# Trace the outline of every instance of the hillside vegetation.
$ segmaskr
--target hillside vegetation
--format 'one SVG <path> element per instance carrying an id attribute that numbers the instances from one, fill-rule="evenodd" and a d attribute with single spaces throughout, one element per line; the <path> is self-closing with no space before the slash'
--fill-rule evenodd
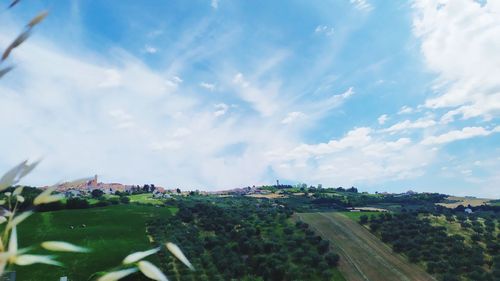
<path id="1" fill-rule="evenodd" d="M 413 265 L 401 256 L 392 252 L 391 249 L 374 236 L 367 230 L 357 223 L 343 214 L 336 212 L 331 213 L 300 213 L 296 215 L 296 219 L 308 223 L 311 227 L 325 238 L 332 242 L 333 248 L 337 250 L 341 256 L 341 261 L 339 267 L 346 280 L 360 281 L 369 280 L 379 280 L 390 281 L 433 280 L 433 278 L 422 269 L 415 265 Z"/>
<path id="2" fill-rule="evenodd" d="M 183 269 L 172 257 L 164 257 L 162 261 L 165 272 L 171 276 L 180 276 L 179 280 L 340 280 L 344 280 L 336 269 L 339 256 L 330 249 L 330 243 L 319 236 L 305 224 L 291 222 L 289 217 L 292 213 L 281 206 L 264 201 L 241 199 L 226 199 L 226 203 L 214 204 L 202 201 L 181 202 L 177 215 L 170 219 L 159 218 L 151 222 L 148 229 L 156 241 L 174 241 L 181 246 L 197 270 L 193 272 Z"/>
<path id="3" fill-rule="evenodd" d="M 37 213 L 28 218 L 26 222 L 19 227 L 19 246 L 37 245 L 40 241 L 63 240 L 93 249 L 91 254 L 61 254 L 60 258 L 64 263 L 65 267 L 47 267 L 47 265 L 37 265 L 17 268 L 17 280 L 29 281 L 56 280 L 63 276 L 67 276 L 71 280 L 88 280 L 95 272 L 108 270 L 121 262 L 125 256 L 135 251 L 140 251 L 150 248 L 151 244 L 146 234 L 146 222 L 156 216 L 169 217 L 174 208 L 155 208 L 150 206 L 130 205 L 120 205 L 98 208 L 75 210 L 66 210 Z M 133 278 L 142 278 L 138 275 Z"/>
<path id="4" fill-rule="evenodd" d="M 480 220 L 475 216 L 466 217 L 461 214 L 460 218 L 461 222 L 455 223 L 455 217 L 449 214 L 444 222 L 439 216 L 426 214 L 422 216 L 417 213 L 402 213 L 398 214 L 383 214 L 379 216 L 372 216 L 369 222 L 369 226 L 373 233 L 379 236 L 383 242 L 390 244 L 394 252 L 405 254 L 411 262 L 423 264 L 428 272 L 435 275 L 441 280 L 451 281 L 470 280 L 500 280 L 500 271 L 499 238 L 496 221 L 490 217 Z"/>

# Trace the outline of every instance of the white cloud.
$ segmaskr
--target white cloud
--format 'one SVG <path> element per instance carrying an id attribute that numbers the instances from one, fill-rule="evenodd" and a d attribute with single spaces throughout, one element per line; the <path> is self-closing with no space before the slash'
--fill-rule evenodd
<path id="1" fill-rule="evenodd" d="M 377 120 L 380 125 L 386 124 L 385 123 L 389 118 L 387 114 L 382 114 L 384 115 L 379 116 Z"/>
<path id="2" fill-rule="evenodd" d="M 466 127 L 460 130 L 455 130 L 436 136 L 430 136 L 426 138 L 422 141 L 422 144 L 427 145 L 443 144 L 459 140 L 461 140 L 481 136 L 487 136 L 495 132 L 497 132 L 497 128 L 490 131 L 482 127 Z"/>
<path id="3" fill-rule="evenodd" d="M 374 8 L 373 7 L 367 0 L 350 0 L 350 3 L 353 4 L 356 9 L 363 11 L 370 11 Z"/>
<path id="4" fill-rule="evenodd" d="M 408 114 L 414 112 L 414 109 L 410 107 L 405 105 L 406 106 L 401 107 L 399 111 L 398 112 L 399 115 L 406 114 Z"/>
<path id="5" fill-rule="evenodd" d="M 412 129 L 423 129 L 434 126 L 437 124 L 434 120 L 425 118 L 423 118 L 415 121 L 405 120 L 401 122 L 397 123 L 386 129 L 383 131 L 392 132 L 405 130 Z"/>
<path id="6" fill-rule="evenodd" d="M 158 52 L 158 49 L 152 46 L 148 45 L 147 44 L 144 48 L 144 50 L 145 52 L 150 54 L 154 54 Z"/>
<path id="7" fill-rule="evenodd" d="M 306 115 L 305 114 L 301 112 L 295 111 L 296 112 L 291 112 L 287 114 L 287 116 L 280 122 L 283 124 L 290 124 L 302 119 L 306 117 Z"/>
<path id="8" fill-rule="evenodd" d="M 236 86 L 236 90 L 240 97 L 245 101 L 252 105 L 253 108 L 263 116 L 271 116 L 279 110 L 279 106 L 282 101 L 278 98 L 279 94 L 280 87 L 279 83 L 272 82 L 263 86 L 255 86 L 250 83 L 242 73 L 237 73 L 232 80 L 233 84 Z"/>
<path id="9" fill-rule="evenodd" d="M 120 109 L 116 109 L 109 111 L 109 115 L 115 120 L 116 124 L 116 128 L 122 129 L 134 127 L 135 125 L 134 119 L 131 115 Z"/>
<path id="10" fill-rule="evenodd" d="M 211 6 L 213 9 L 217 9 L 219 5 L 219 0 L 211 0 Z"/>
<path id="11" fill-rule="evenodd" d="M 345 99 L 350 97 L 354 95 L 354 89 L 353 87 L 349 87 L 347 91 L 341 94 L 340 96 Z"/>
<path id="12" fill-rule="evenodd" d="M 333 92 L 341 73 L 330 74 L 323 82 L 319 77 L 327 74 L 338 51 L 327 49 L 310 58 L 313 63 L 310 70 L 290 76 L 290 66 L 296 62 L 295 49 L 278 50 L 266 43 L 247 46 L 264 51 L 258 60 L 251 56 L 247 59 L 233 58 L 227 48 L 235 48 L 238 36 L 229 35 L 224 42 L 209 21 L 193 29 L 189 28 L 173 46 L 157 52 L 158 61 L 153 69 L 133 55 L 115 46 L 112 50 L 71 50 L 65 47 L 58 48 L 44 41 L 40 32 L 14 54 L 19 67 L 13 79 L 2 80 L 0 87 L 0 129 L 11 137 L 2 139 L 1 146 L 8 147 L 0 159 L 0 166 L 4 168 L 26 156 L 46 155 L 45 160 L 33 175 L 35 184 L 51 183 L 63 178 L 75 178 L 94 173 L 103 174 L 104 180 L 138 184 L 154 182 L 163 185 L 205 189 L 218 189 L 272 181 L 276 177 L 292 181 L 321 182 L 326 185 L 347 185 L 372 182 L 383 183 L 393 180 L 413 178 L 424 173 L 426 163 L 431 163 L 439 151 L 397 134 L 385 134 L 369 128 L 356 128 L 344 133 L 328 122 L 337 117 L 351 123 L 348 108 L 331 111 L 349 102 L 362 102 L 362 96 L 356 97 L 354 87 Z M 200 87 L 221 92 L 216 95 L 199 95 Z M 325 134 L 342 136 L 316 141 L 307 141 L 325 138 Z M 217 85 L 199 78 L 212 76 Z M 320 91 L 311 93 L 318 83 L 325 87 Z M 4 35 L 5 27 L 0 24 L 0 42 Z M 195 71 L 200 62 L 208 67 Z M 331 29 L 319 26 L 318 33 Z M 386 115 L 378 120 L 387 125 Z M 406 126 L 422 126 L 409 121 Z M 325 124 L 331 129 L 319 132 Z"/>
<path id="13" fill-rule="evenodd" d="M 173 79 L 174 83 L 179 84 L 183 82 L 183 81 L 180 77 L 176 76 L 174 76 Z"/>
<path id="14" fill-rule="evenodd" d="M 187 128 L 179 128 L 174 131 L 173 136 L 175 138 L 181 138 L 187 136 L 188 136 L 193 132 Z"/>
<path id="15" fill-rule="evenodd" d="M 292 159 L 297 158 L 301 158 L 313 156 L 320 156 L 324 154 L 330 154 L 347 148 L 354 147 L 360 147 L 370 143 L 371 139 L 370 132 L 371 134 L 371 129 L 366 127 L 362 127 L 349 131 L 346 136 L 339 140 L 332 140 L 327 143 L 314 144 L 314 145 L 303 144 L 295 148 L 284 156 Z"/>
<path id="16" fill-rule="evenodd" d="M 204 88 L 210 91 L 214 91 L 216 87 L 216 85 L 212 83 L 202 82 L 200 83 L 200 87 Z"/>
<path id="17" fill-rule="evenodd" d="M 163 34 L 163 30 L 161 29 L 155 29 L 157 30 L 153 30 L 147 33 L 147 36 L 150 38 L 155 38 Z"/>
<path id="18" fill-rule="evenodd" d="M 98 87 L 105 88 L 111 88 L 120 86 L 122 83 L 122 77 L 120 73 L 117 70 L 113 69 L 105 69 L 103 75 L 104 79 L 102 80 L 98 83 Z"/>
<path id="19" fill-rule="evenodd" d="M 219 117 L 217 116 L 221 116 L 225 114 L 226 114 L 229 108 L 230 107 L 226 104 L 224 103 L 220 103 L 215 105 L 214 105 L 216 109 L 215 113 L 214 111 L 214 116 Z"/>
<path id="20" fill-rule="evenodd" d="M 435 85 L 436 96 L 426 100 L 425 106 L 429 108 L 450 108 L 449 112 L 443 116 L 442 123 L 451 123 L 456 115 L 461 115 L 463 120 L 478 117 L 489 120 L 494 116 L 499 116 L 500 110 L 500 79 L 498 79 L 500 54 L 500 6 L 497 1 L 487 1 L 482 5 L 476 1 L 467 0 L 439 1 L 419 0 L 414 2 L 415 15 L 414 20 L 414 33 L 421 41 L 421 51 L 428 68 L 439 75 Z"/>
<path id="21" fill-rule="evenodd" d="M 292 91 L 295 87 L 281 82 L 280 77 L 268 77 L 287 56 L 282 54 L 266 60 L 246 75 L 223 68 L 216 78 L 232 97 L 207 95 L 202 98 L 193 89 L 201 86 L 198 82 L 180 78 L 189 75 L 182 60 L 153 70 L 127 51 L 116 47 L 109 51 L 72 50 L 55 47 L 40 34 L 16 53 L 18 82 L 5 78 L 0 86 L 0 131 L 9 132 L 10 138 L 3 138 L 0 145 L 11 148 L 0 157 L 0 166 L 5 168 L 23 158 L 45 155 L 45 160 L 29 179 L 34 184 L 49 184 L 62 178 L 69 179 L 97 173 L 103 176 L 103 180 L 134 184 L 151 183 L 189 188 L 212 189 L 231 188 L 245 184 L 268 182 L 276 176 L 285 178 L 285 174 L 270 175 L 268 171 L 276 169 L 266 153 L 282 147 L 295 147 L 301 143 L 304 122 L 295 122 L 293 128 L 282 124 L 285 112 L 300 112 L 307 116 L 308 123 L 320 120 L 325 112 L 340 105 L 354 94 L 352 86 L 343 93 L 316 100 L 295 99 L 300 90 Z M 236 144 L 245 148 L 230 155 L 223 154 Z M 179 58 L 169 48 L 160 55 Z M 0 40 L 3 35 L 5 26 L 0 25 Z M 235 103 L 239 108 L 229 115 Z"/>
<path id="22" fill-rule="evenodd" d="M 400 138 L 394 141 L 386 140 L 378 136 L 373 135 L 373 129 L 362 127 L 350 131 L 343 137 L 325 143 L 309 144 L 302 144 L 296 147 L 279 149 L 270 152 L 269 156 L 275 164 L 274 166 L 277 172 L 298 180 L 308 179 L 318 182 L 335 182 L 340 185 L 356 184 L 361 183 L 365 184 L 390 179 L 394 180 L 412 178 L 423 174 L 427 165 L 433 160 L 435 152 L 417 143 L 413 143 L 407 138 Z"/>
<path id="23" fill-rule="evenodd" d="M 233 80 L 233 84 L 234 83 L 244 88 L 246 88 L 250 85 L 249 84 L 245 79 L 242 73 L 238 73 L 234 76 Z"/>
<path id="24" fill-rule="evenodd" d="M 334 33 L 334 28 L 326 25 L 319 25 L 315 28 L 314 33 L 317 34 L 323 34 L 327 36 L 332 36 Z"/>

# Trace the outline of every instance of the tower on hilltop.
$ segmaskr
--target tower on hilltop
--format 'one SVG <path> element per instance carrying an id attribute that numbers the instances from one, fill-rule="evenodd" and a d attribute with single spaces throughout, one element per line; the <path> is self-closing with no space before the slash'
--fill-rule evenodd
<path id="1" fill-rule="evenodd" d="M 98 176 L 97 173 L 94 177 L 93 181 L 92 179 L 89 185 L 93 186 L 97 186 L 98 182 Z"/>

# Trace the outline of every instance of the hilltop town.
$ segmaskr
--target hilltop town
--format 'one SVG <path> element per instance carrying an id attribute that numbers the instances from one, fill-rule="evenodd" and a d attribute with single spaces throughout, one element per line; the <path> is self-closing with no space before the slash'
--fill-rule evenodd
<path id="1" fill-rule="evenodd" d="M 146 184 L 142 186 L 136 185 L 127 185 L 119 183 L 104 183 L 98 181 L 98 175 L 95 175 L 91 180 L 78 182 L 77 183 L 71 182 L 64 183 L 57 185 L 56 190 L 57 192 L 64 193 L 66 197 L 70 197 L 83 196 L 90 195 L 93 190 L 99 190 L 106 194 L 126 193 L 131 194 L 140 191 L 163 194 L 167 192 L 165 188 L 151 184 Z M 168 192 L 174 192 L 172 189 Z"/>

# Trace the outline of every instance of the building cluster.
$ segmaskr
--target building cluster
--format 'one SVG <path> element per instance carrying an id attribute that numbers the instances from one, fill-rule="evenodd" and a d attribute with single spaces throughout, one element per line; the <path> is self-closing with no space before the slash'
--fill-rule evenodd
<path id="1" fill-rule="evenodd" d="M 151 185 L 146 185 L 142 186 L 136 185 L 126 185 L 119 183 L 104 183 L 98 181 L 98 177 L 96 174 L 93 179 L 84 182 L 74 183 L 64 183 L 57 186 L 56 189 L 57 192 L 64 193 L 68 197 L 74 197 L 90 195 L 92 191 L 96 189 L 101 191 L 105 194 L 114 194 L 117 192 L 127 193 L 131 194 L 138 191 L 144 191 L 153 193 L 157 197 L 163 197 L 163 194 L 166 194 L 167 190 L 162 187 Z"/>

